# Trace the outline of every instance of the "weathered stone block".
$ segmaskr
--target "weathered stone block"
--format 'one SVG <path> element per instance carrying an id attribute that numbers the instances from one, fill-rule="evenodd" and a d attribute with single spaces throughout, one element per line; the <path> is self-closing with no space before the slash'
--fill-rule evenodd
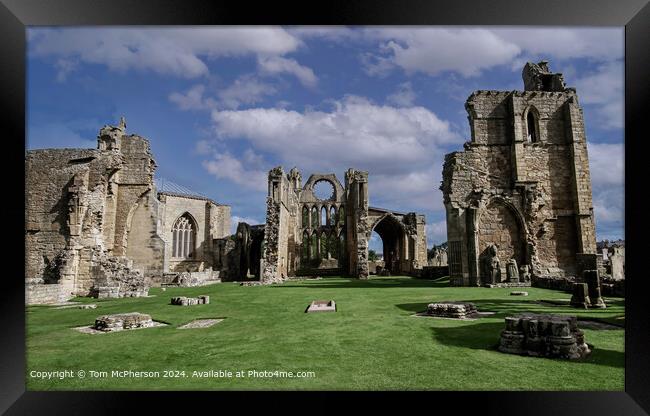
<path id="1" fill-rule="evenodd" d="M 571 316 L 544 314 L 523 313 L 505 318 L 505 328 L 501 333 L 499 351 L 507 353 L 554 358 L 575 359 L 583 358 L 591 352 L 588 346 L 584 341 L 584 333 L 577 326 L 577 317 Z"/>
<path id="2" fill-rule="evenodd" d="M 209 296 L 205 295 L 202 295 L 195 298 L 183 297 L 184 296 L 178 297 L 171 297 L 171 304 L 174 305 L 188 306 L 204 304 L 209 304 Z"/>
<path id="3" fill-rule="evenodd" d="M 509 294 L 512 296 L 528 296 L 528 292 L 524 291 L 514 291 Z"/>
<path id="4" fill-rule="evenodd" d="M 131 329 L 151 327 L 155 325 L 150 315 L 137 312 L 133 312 L 131 313 L 116 314 L 100 316 L 95 320 L 94 329 L 106 332 L 118 331 Z"/>
<path id="5" fill-rule="evenodd" d="M 475 304 L 468 302 L 435 302 L 437 303 L 432 303 L 427 306 L 427 314 L 433 316 L 460 319 L 465 319 L 470 318 L 478 312 Z"/>

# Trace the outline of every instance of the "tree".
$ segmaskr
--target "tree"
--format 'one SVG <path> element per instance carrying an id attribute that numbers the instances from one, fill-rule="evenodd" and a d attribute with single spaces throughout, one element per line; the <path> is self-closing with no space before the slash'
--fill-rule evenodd
<path id="1" fill-rule="evenodd" d="M 369 250 L 368 253 L 368 257 L 369 261 L 375 261 L 379 258 L 374 250 Z"/>

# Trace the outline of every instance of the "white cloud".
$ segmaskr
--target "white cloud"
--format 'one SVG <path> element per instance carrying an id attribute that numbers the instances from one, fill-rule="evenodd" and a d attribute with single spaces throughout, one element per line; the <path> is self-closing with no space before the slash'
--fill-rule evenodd
<path id="1" fill-rule="evenodd" d="M 582 104 L 590 105 L 594 105 L 596 109 L 595 113 L 598 117 L 593 120 L 604 128 L 622 128 L 624 124 L 624 67 L 622 61 L 611 61 L 598 66 L 594 72 L 575 80 L 578 95 Z"/>
<path id="2" fill-rule="evenodd" d="M 447 241 L 447 228 L 446 221 L 442 221 L 436 222 L 426 225 L 426 233 L 428 242 L 427 246 L 431 246 L 433 244 L 439 244 L 443 242 Z"/>
<path id="3" fill-rule="evenodd" d="M 211 142 L 207 140 L 200 140 L 196 143 L 195 148 L 195 152 L 200 155 L 207 155 L 212 153 L 213 151 L 213 147 Z"/>
<path id="4" fill-rule="evenodd" d="M 624 222 L 624 186 L 611 186 L 603 187 L 595 187 L 593 194 L 593 204 L 597 235 L 599 239 L 606 238 L 623 238 Z"/>
<path id="5" fill-rule="evenodd" d="M 416 94 L 413 90 L 412 86 L 410 82 L 406 82 L 399 85 L 397 91 L 386 98 L 387 102 L 395 105 L 401 107 L 409 107 L 413 105 L 416 98 Z"/>
<path id="6" fill-rule="evenodd" d="M 54 65 L 57 70 L 57 74 L 56 78 L 57 82 L 64 82 L 67 80 L 67 76 L 78 69 L 78 61 L 71 59 L 67 59 L 59 58 Z"/>
<path id="7" fill-rule="evenodd" d="M 381 78 L 387 77 L 390 73 L 396 66 L 390 57 L 384 57 L 372 53 L 366 52 L 360 55 L 360 59 L 363 71 L 370 76 L 375 76 Z"/>
<path id="8" fill-rule="evenodd" d="M 588 150 L 592 187 L 594 213 L 596 224 L 596 229 L 599 239 L 608 238 L 623 238 L 622 232 L 624 224 L 624 185 L 625 181 L 624 168 L 624 143 L 588 143 Z"/>
<path id="9" fill-rule="evenodd" d="M 232 85 L 218 92 L 219 102 L 222 108 L 236 109 L 244 104 L 248 105 L 257 103 L 263 100 L 265 96 L 274 95 L 278 90 L 271 85 L 263 82 L 252 76 L 242 76 L 236 80 Z"/>
<path id="10" fill-rule="evenodd" d="M 196 85 L 192 87 L 184 93 L 174 92 L 169 95 L 169 100 L 182 110 L 200 110 L 223 109 L 236 109 L 243 105 L 249 105 L 257 103 L 263 100 L 267 96 L 273 95 L 277 93 L 277 89 L 272 85 L 261 81 L 254 76 L 250 75 L 245 75 L 238 78 L 229 86 L 218 91 L 215 98 L 205 96 L 206 87 L 203 85 Z"/>
<path id="11" fill-rule="evenodd" d="M 607 143 L 588 143 L 588 151 L 590 170 L 592 183 L 594 187 L 605 186 L 618 186 L 622 187 L 624 184 L 624 153 L 625 151 L 623 143 L 617 143 L 613 144 Z"/>
<path id="12" fill-rule="evenodd" d="M 372 204 L 399 210 L 412 210 L 423 209 L 442 210 L 442 197 L 439 190 L 441 163 L 444 152 L 441 147 L 449 144 L 462 142 L 460 137 L 450 129 L 449 123 L 439 118 L 429 110 L 422 107 L 403 108 L 379 105 L 360 97 L 348 96 L 341 100 L 332 102 L 332 111 L 292 111 L 276 108 L 258 108 L 235 111 L 212 111 L 215 130 L 219 141 L 246 141 L 254 148 L 268 153 L 285 166 L 297 166 L 308 174 L 312 172 L 334 172 L 342 180 L 341 173 L 350 168 L 368 170 L 372 176 L 372 186 L 368 189 Z M 245 166 L 261 166 L 260 161 L 244 160 L 241 164 Z"/>
<path id="13" fill-rule="evenodd" d="M 369 174 L 369 181 L 373 185 L 368 189 L 372 204 L 393 209 L 410 211 L 421 210 L 444 211 L 443 198 L 442 192 L 439 190 L 444 152 L 440 150 L 430 154 L 429 166 L 417 169 L 407 170 L 390 174 L 383 173 L 377 174 L 371 170 Z"/>
<path id="14" fill-rule="evenodd" d="M 209 72 L 205 60 L 227 56 L 261 55 L 265 56 L 282 55 L 292 52 L 299 48 L 302 42 L 281 28 L 273 27 L 206 27 L 132 28 L 76 28 L 54 29 L 30 29 L 30 53 L 36 56 L 54 56 L 68 59 L 73 58 L 85 63 L 106 65 L 110 70 L 123 71 L 133 69 L 151 71 L 162 74 L 191 78 L 205 76 Z"/>
<path id="15" fill-rule="evenodd" d="M 196 85 L 192 87 L 185 93 L 174 92 L 169 95 L 169 100 L 173 103 L 177 105 L 180 110 L 202 110 L 214 108 L 217 104 L 213 99 L 204 97 L 205 87 L 204 85 Z"/>
<path id="16" fill-rule="evenodd" d="M 202 161 L 203 166 L 207 172 L 213 175 L 218 179 L 226 179 L 244 187 L 257 191 L 266 191 L 267 187 L 267 172 L 259 169 L 259 166 L 250 167 L 246 165 L 241 161 L 229 153 L 215 153 L 211 159 Z M 251 156 L 247 156 L 250 161 Z"/>
<path id="17" fill-rule="evenodd" d="M 400 67 L 409 73 L 416 72 L 421 72 L 431 75 L 436 75 L 445 71 L 455 71 L 466 77 L 479 75 L 482 70 L 509 62 L 519 54 L 522 50 L 513 42 L 505 40 L 489 30 L 484 29 L 428 28 L 388 28 L 384 29 L 367 29 L 369 37 L 381 41 L 379 54 L 363 57 L 367 73 L 381 75 L 390 70 L 391 65 Z"/>
<path id="18" fill-rule="evenodd" d="M 287 31 L 291 34 L 301 39 L 311 39 L 315 38 L 324 39 L 333 42 L 345 42 L 347 43 L 352 40 L 362 40 L 366 35 L 366 31 L 362 30 L 354 29 L 342 26 L 300 26 L 296 27 L 288 27 Z"/>
<path id="19" fill-rule="evenodd" d="M 623 28 L 564 28 L 560 27 L 546 28 L 538 28 L 522 27 L 518 28 L 495 28 L 490 31 L 501 38 L 514 43 L 531 56 L 559 59 L 592 58 L 605 61 L 613 59 L 619 59 L 623 57 L 624 43 Z"/>
<path id="20" fill-rule="evenodd" d="M 271 56 L 267 57 L 258 57 L 258 64 L 262 73 L 277 75 L 278 74 L 287 73 L 295 76 L 304 86 L 311 87 L 315 87 L 318 82 L 318 78 L 314 74 L 313 70 L 305 66 L 299 64 L 296 60 L 275 56 Z"/>
<path id="21" fill-rule="evenodd" d="M 275 108 L 258 108 L 236 111 L 213 111 L 212 117 L 218 137 L 225 140 L 243 139 L 249 141 L 255 148 L 275 154 L 284 162 L 310 166 L 314 169 L 331 169 L 333 161 L 344 169 L 348 167 L 372 167 L 376 173 L 388 173 L 403 172 L 429 166 L 431 152 L 439 145 L 459 142 L 459 137 L 449 129 L 449 123 L 440 119 L 428 109 L 422 107 L 400 108 L 376 105 L 364 98 L 349 96 L 340 101 L 335 101 L 331 112 L 313 111 L 298 112 Z"/>
<path id="22" fill-rule="evenodd" d="M 302 39 L 308 40 L 318 38 L 333 42 L 358 42 L 375 43 L 377 50 L 360 54 L 363 68 L 369 75 L 384 76 L 397 67 L 409 72 L 422 72 L 433 76 L 445 71 L 456 72 L 466 77 L 479 75 L 482 71 L 500 65 L 509 65 L 515 70 L 521 70 L 526 61 L 542 59 L 559 60 L 587 58 L 602 62 L 622 59 L 624 49 L 623 28 L 563 28 L 495 27 L 491 28 L 471 27 L 464 28 L 442 27 L 413 27 L 367 28 L 353 29 L 342 27 L 325 28 L 321 27 L 289 28 L 290 33 Z"/>

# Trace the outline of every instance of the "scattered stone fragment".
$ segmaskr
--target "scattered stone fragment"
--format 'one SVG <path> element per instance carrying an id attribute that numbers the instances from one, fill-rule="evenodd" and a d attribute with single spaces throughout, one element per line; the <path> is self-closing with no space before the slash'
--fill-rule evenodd
<path id="1" fill-rule="evenodd" d="M 334 300 L 317 300 L 312 302 L 306 311 L 307 313 L 318 312 L 336 312 L 336 305 Z"/>
<path id="2" fill-rule="evenodd" d="M 512 282 L 502 282 L 500 283 L 494 283 L 496 284 L 488 283 L 484 284 L 483 287 L 490 288 L 512 288 L 527 287 L 531 287 L 531 283 L 529 282 L 520 282 L 516 283 Z"/>
<path id="3" fill-rule="evenodd" d="M 436 303 L 432 303 L 427 306 L 427 315 L 441 317 L 460 319 L 466 319 L 475 316 L 478 312 L 475 304 L 468 302 L 438 302 Z"/>
<path id="4" fill-rule="evenodd" d="M 544 314 L 523 313 L 505 317 L 505 328 L 501 334 L 498 350 L 505 353 L 554 358 L 575 359 L 585 358 L 591 351 L 584 340 L 584 333 L 578 329 L 576 316 L 571 316 Z"/>
<path id="5" fill-rule="evenodd" d="M 161 290 L 162 291 L 164 292 L 165 290 L 166 292 L 166 288 L 164 287 L 162 287 Z"/>
<path id="6" fill-rule="evenodd" d="M 174 305 L 188 306 L 204 304 L 209 304 L 210 299 L 208 295 L 202 295 L 195 298 L 191 298 L 180 296 L 182 297 L 171 297 L 171 304 Z"/>
<path id="7" fill-rule="evenodd" d="M 524 291 L 513 291 L 509 293 L 511 294 L 509 295 L 514 296 L 528 296 L 528 292 Z"/>
<path id="8" fill-rule="evenodd" d="M 150 315 L 137 312 L 131 312 L 133 313 L 128 313 L 108 315 L 100 316 L 95 320 L 94 329 L 107 332 L 150 327 L 154 326 L 154 323 Z"/>
<path id="9" fill-rule="evenodd" d="M 248 282 L 242 282 L 241 281 L 240 286 L 256 286 L 261 285 L 263 284 L 259 281 L 252 281 Z"/>
<path id="10" fill-rule="evenodd" d="M 222 319 L 198 319 L 178 327 L 178 329 L 206 328 L 214 325 L 224 320 Z"/>

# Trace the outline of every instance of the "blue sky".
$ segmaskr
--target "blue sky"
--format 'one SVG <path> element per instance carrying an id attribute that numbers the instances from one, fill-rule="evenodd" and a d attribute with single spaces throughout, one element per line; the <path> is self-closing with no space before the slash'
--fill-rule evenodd
<path id="1" fill-rule="evenodd" d="M 116 124 L 122 115 L 127 119 L 127 131 L 149 138 L 158 167 L 156 176 L 174 182 L 232 206 L 233 221 L 264 222 L 267 171 L 274 166 L 299 167 L 305 181 L 311 172 L 335 172 L 341 181 L 346 168 L 369 170 L 370 205 L 405 211 L 414 211 L 426 214 L 429 245 L 446 241 L 445 215 L 439 188 L 444 154 L 460 149 L 470 136 L 464 102 L 474 89 L 522 90 L 521 70 L 526 61 L 550 60 L 551 71 L 563 73 L 568 86 L 576 86 L 586 123 L 598 240 L 624 238 L 623 28 L 517 27 L 231 27 L 82 27 L 78 28 L 28 28 L 27 119 L 27 148 L 95 147 L 97 131 L 105 124 Z M 370 247 L 380 249 L 377 238 Z"/>

